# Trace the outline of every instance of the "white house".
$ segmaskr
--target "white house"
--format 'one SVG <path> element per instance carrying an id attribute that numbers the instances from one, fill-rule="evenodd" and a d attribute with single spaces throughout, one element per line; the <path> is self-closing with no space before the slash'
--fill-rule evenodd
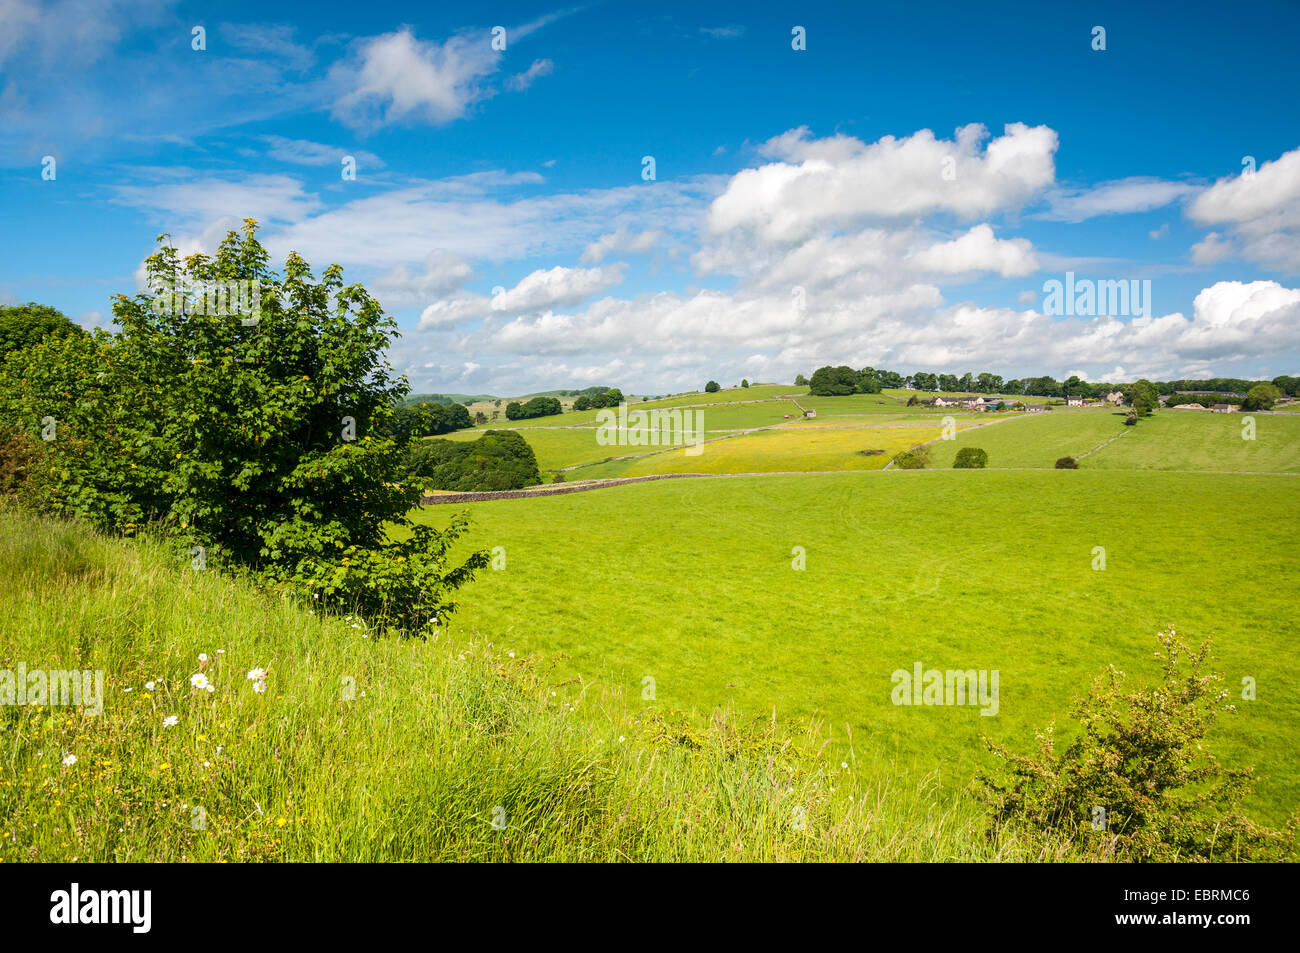
<path id="1" fill-rule="evenodd" d="M 1105 399 L 1112 405 L 1118 406 L 1123 400 L 1123 396 L 1122 392 L 1116 391 L 1112 391 L 1106 395 Z"/>
<path id="2" fill-rule="evenodd" d="M 1067 397 L 1067 406 L 1076 407 L 1080 407 L 1084 406 L 1084 399 L 1082 396 L 1074 395 Z"/>

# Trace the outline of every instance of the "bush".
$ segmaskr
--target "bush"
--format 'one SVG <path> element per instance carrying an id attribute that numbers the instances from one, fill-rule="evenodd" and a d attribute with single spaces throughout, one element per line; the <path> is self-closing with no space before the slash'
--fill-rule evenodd
<path id="1" fill-rule="evenodd" d="M 1136 411 L 1130 410 L 1126 415 L 1124 422 L 1125 426 L 1135 426 L 1139 420 Z"/>
<path id="2" fill-rule="evenodd" d="M 978 469 L 986 467 L 988 458 L 987 452 L 980 448 L 964 447 L 959 450 L 956 456 L 953 468 L 958 469 Z"/>
<path id="3" fill-rule="evenodd" d="M 1054 725 L 1037 734 L 1038 752 L 1022 757 L 987 739 L 985 744 L 1006 766 L 998 775 L 980 774 L 979 787 L 993 810 L 992 834 L 1011 827 L 1029 842 L 1079 844 L 1105 860 L 1166 862 L 1196 860 L 1262 861 L 1286 859 L 1294 853 L 1297 817 L 1281 832 L 1254 824 L 1239 809 L 1253 787 L 1252 769 L 1225 769 L 1201 746 L 1210 725 L 1220 713 L 1234 711 L 1218 675 L 1203 675 L 1201 670 L 1210 650 L 1208 641 L 1192 652 L 1171 629 L 1160 634 L 1163 676 L 1153 687 L 1124 693 L 1125 675 L 1111 665 L 1073 709 L 1083 733 L 1058 755 L 1055 749 Z"/>
<path id="4" fill-rule="evenodd" d="M 925 469 L 932 461 L 930 447 L 926 445 L 922 445 L 898 454 L 893 461 L 894 466 L 901 469 Z"/>
<path id="5" fill-rule="evenodd" d="M 1055 469 L 1078 469 L 1077 461 L 1073 457 L 1067 456 L 1058 459 L 1055 464 Z"/>
<path id="6" fill-rule="evenodd" d="M 56 309 L 52 307 L 30 302 L 24 305 L 0 306 L 0 361 L 12 353 L 40 342 L 50 335 L 64 335 L 85 336 L 85 331 Z"/>
<path id="7" fill-rule="evenodd" d="M 241 234 L 231 231 L 212 258 L 198 253 L 181 260 L 175 248 L 163 246 L 145 261 L 151 292 L 115 296 L 116 335 L 49 335 L 7 360 L 0 375 L 0 412 L 35 440 L 49 417 L 55 419 L 55 439 L 35 441 L 47 480 L 30 503 L 41 510 L 81 518 L 111 532 L 132 534 L 147 524 L 203 548 L 206 562 L 241 567 L 276 587 L 309 592 L 320 600 L 380 613 L 393 625 L 417 630 L 448 605 L 442 595 L 464 582 L 488 555 L 480 552 L 452 570 L 443 558 L 465 527 L 458 523 L 444 534 L 417 532 L 401 545 L 389 542 L 390 527 L 407 527 L 420 490 L 401 481 L 402 449 L 389 433 L 395 406 L 409 390 L 384 357 L 397 325 L 360 284 L 344 286 L 341 268 L 331 264 L 317 281 L 300 255 L 289 253 L 282 275 L 270 270 L 252 219 Z M 196 308 L 199 296 L 181 290 L 218 281 L 256 282 L 260 300 L 253 325 L 236 315 Z M 163 287 L 178 288 L 179 299 L 158 293 Z"/>
<path id="8" fill-rule="evenodd" d="M 707 393 L 717 393 L 720 389 L 720 385 L 715 381 L 711 380 L 706 383 L 704 390 Z"/>

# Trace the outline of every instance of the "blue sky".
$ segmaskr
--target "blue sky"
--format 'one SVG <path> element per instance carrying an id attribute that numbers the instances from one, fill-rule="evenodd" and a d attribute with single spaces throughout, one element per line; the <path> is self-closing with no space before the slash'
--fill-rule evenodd
<path id="1" fill-rule="evenodd" d="M 284 4 L 0 0 L 0 205 L 8 237 L 0 264 L 0 300 L 51 303 L 88 325 L 110 326 L 110 295 L 137 289 L 155 235 L 167 231 L 184 251 L 212 250 L 226 230 L 251 215 L 276 259 L 295 248 L 318 270 L 335 261 L 373 291 L 404 328 L 390 356 L 420 390 L 510 393 L 602 383 L 651 394 L 697 387 L 709 378 L 787 381 L 824 363 L 954 372 L 1081 374 L 1095 380 L 1228 374 L 1267 377 L 1300 369 L 1300 5 L 1286 0 L 1245 5 L 1021 4 L 778 5 Z M 1147 314 L 1047 315 L 1043 284 L 1071 272 L 1091 280 L 1151 280 Z M 356 158 L 356 179 L 341 177 L 343 156 Z M 807 48 L 792 49 L 793 28 L 804 27 Z M 505 50 L 493 49 L 493 27 L 505 27 Z M 194 27 L 203 27 L 206 50 L 192 49 Z M 643 157 L 654 157 L 654 180 L 643 178 Z"/>

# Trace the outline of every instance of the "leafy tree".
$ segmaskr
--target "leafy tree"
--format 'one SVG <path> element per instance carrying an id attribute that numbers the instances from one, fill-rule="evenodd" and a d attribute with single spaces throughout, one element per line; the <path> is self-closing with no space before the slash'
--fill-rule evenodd
<path id="1" fill-rule="evenodd" d="M 1197 860 L 1250 861 L 1286 860 L 1294 855 L 1298 817 L 1293 815 L 1284 832 L 1256 825 L 1241 812 L 1254 783 L 1251 769 L 1226 769 L 1202 746 L 1208 730 L 1219 714 L 1235 711 L 1219 675 L 1202 673 L 1211 646 L 1208 640 L 1193 651 L 1170 629 L 1159 634 L 1162 676 L 1149 687 L 1127 691 L 1125 674 L 1111 665 L 1094 683 L 1088 695 L 1077 701 L 1073 711 L 1082 731 L 1063 751 L 1057 752 L 1053 726 L 1037 734 L 1038 751 L 1025 757 L 987 739 L 985 744 L 1001 763 L 1001 771 L 979 775 L 980 789 L 993 810 L 993 836 L 1009 828 L 1034 843 L 1049 849 L 1053 842 L 1085 845 L 1089 852 L 1108 860 L 1165 862 Z"/>
<path id="2" fill-rule="evenodd" d="M 511 420 L 530 419 L 562 413 L 563 409 L 558 398 L 545 396 L 537 396 L 521 404 L 517 401 L 508 403 L 506 409 L 506 417 Z"/>
<path id="3" fill-rule="evenodd" d="M 266 582 L 415 631 L 442 619 L 454 606 L 449 595 L 487 561 L 487 553 L 475 553 L 455 568 L 447 560 L 449 545 L 466 531 L 463 519 L 444 532 L 413 525 L 408 515 L 420 491 L 401 480 L 402 450 L 388 432 L 395 405 L 409 389 L 384 358 L 396 324 L 360 284 L 344 285 L 340 267 L 331 264 L 316 281 L 302 257 L 290 252 L 281 275 L 271 270 L 251 219 L 241 233 L 231 231 L 212 258 L 198 253 L 183 260 L 165 244 L 145 261 L 150 287 L 246 280 L 260 285 L 260 310 L 250 325 L 237 316 L 158 306 L 153 293 L 115 296 L 116 335 L 50 335 L 6 363 L 0 379 L 0 408 L 28 434 L 38 435 L 45 417 L 56 420 L 56 439 L 40 442 L 43 470 L 53 477 L 37 504 L 44 510 L 81 517 L 111 531 L 131 533 L 148 521 L 204 549 L 207 561 L 247 568 Z M 407 527 L 410 533 L 402 543 L 390 540 L 389 526 Z"/>
<path id="4" fill-rule="evenodd" d="M 1281 392 L 1290 396 L 1300 396 L 1300 377 L 1286 375 L 1282 375 L 1272 379 L 1272 384 L 1280 390 Z"/>
<path id="5" fill-rule="evenodd" d="M 707 393 L 714 393 L 720 391 L 720 385 L 715 381 L 711 380 L 706 383 L 704 390 Z"/>
<path id="6" fill-rule="evenodd" d="M 934 391 L 939 388 L 939 384 L 937 375 L 926 372 L 918 372 L 913 375 L 913 382 L 917 390 L 930 391 Z"/>
<path id="7" fill-rule="evenodd" d="M 1123 392 L 1126 400 L 1132 407 L 1139 417 L 1148 416 L 1159 406 L 1159 396 L 1155 388 L 1149 380 L 1141 379 L 1125 387 Z"/>
<path id="8" fill-rule="evenodd" d="M 1253 387 L 1248 391 L 1246 399 L 1242 408 L 1249 411 L 1260 410 L 1266 411 L 1272 409 L 1282 394 L 1278 387 L 1270 383 L 1262 383 Z"/>
<path id="9" fill-rule="evenodd" d="M 883 388 L 893 388 L 895 389 L 904 387 L 904 379 L 902 375 L 896 372 L 888 371 L 878 371 L 877 375 Z"/>
<path id="10" fill-rule="evenodd" d="M 741 384 L 741 388 L 749 388 L 749 383 L 747 379 L 742 379 Z"/>
<path id="11" fill-rule="evenodd" d="M 874 368 L 870 367 L 865 367 L 857 372 L 856 377 L 856 387 L 858 392 L 868 394 L 880 393 L 882 386 L 878 374 Z"/>
<path id="12" fill-rule="evenodd" d="M 963 447 L 957 452 L 953 468 L 958 469 L 981 469 L 986 467 L 988 459 L 987 452 L 980 448 L 970 447 Z"/>
<path id="13" fill-rule="evenodd" d="M 616 407 L 625 400 L 624 396 L 619 388 L 611 388 L 591 396 L 591 409 L 602 409 Z"/>
<path id="14" fill-rule="evenodd" d="M 807 378 L 802 374 L 798 374 L 794 381 L 794 386 L 808 386 L 809 382 Z"/>
<path id="15" fill-rule="evenodd" d="M 592 400 L 589 395 L 583 394 L 576 398 L 572 406 L 573 411 L 585 411 L 591 409 L 592 405 Z"/>
<path id="16" fill-rule="evenodd" d="M 541 479 L 534 451 L 521 434 L 514 431 L 489 430 L 475 441 L 430 440 L 411 445 L 406 462 L 409 477 L 428 489 L 474 492 L 517 489 L 541 483 Z"/>
<path id="17" fill-rule="evenodd" d="M 854 393 L 857 389 L 857 374 L 850 368 L 846 366 L 833 367 L 825 366 L 815 371 L 810 382 L 810 394 L 817 396 L 841 396 Z"/>
<path id="18" fill-rule="evenodd" d="M 23 305 L 0 306 L 0 360 L 12 353 L 37 343 L 51 335 L 71 335 L 84 336 L 86 332 L 55 308 L 31 302 Z"/>

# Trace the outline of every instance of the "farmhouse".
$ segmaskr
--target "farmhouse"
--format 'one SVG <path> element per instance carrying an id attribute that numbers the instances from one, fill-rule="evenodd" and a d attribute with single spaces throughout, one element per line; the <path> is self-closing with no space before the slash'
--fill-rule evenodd
<path id="1" fill-rule="evenodd" d="M 812 419 L 817 417 L 817 413 L 815 409 L 805 409 L 804 414 L 805 418 Z"/>
<path id="2" fill-rule="evenodd" d="M 1115 390 L 1105 395 L 1106 401 L 1112 405 L 1117 406 L 1123 402 L 1123 393 Z"/>
<path id="3" fill-rule="evenodd" d="M 1230 404 L 1217 404 L 1213 406 L 1212 411 L 1218 413 L 1232 413 L 1238 410 L 1237 406 Z"/>
<path id="4" fill-rule="evenodd" d="M 936 396 L 933 402 L 933 406 L 941 408 L 946 407 L 951 407 L 960 405 L 963 401 L 959 398 L 945 398 L 942 396 Z"/>
<path id="5" fill-rule="evenodd" d="M 1067 406 L 1076 407 L 1080 407 L 1084 406 L 1084 399 L 1082 396 L 1074 395 L 1067 397 Z"/>

